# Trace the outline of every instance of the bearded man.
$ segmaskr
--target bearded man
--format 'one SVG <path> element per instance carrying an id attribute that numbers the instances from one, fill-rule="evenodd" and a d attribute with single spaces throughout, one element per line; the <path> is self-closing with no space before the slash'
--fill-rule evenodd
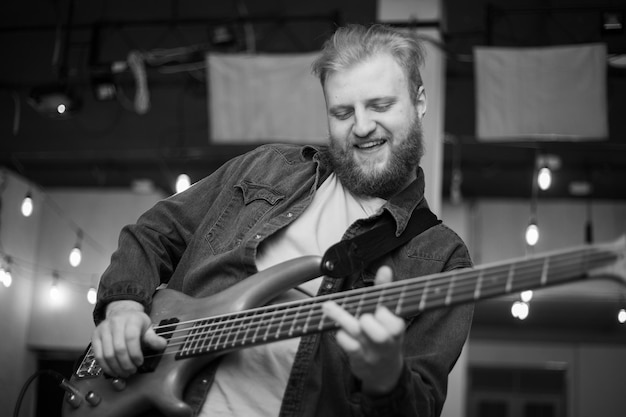
<path id="1" fill-rule="evenodd" d="M 425 178 L 419 165 L 423 152 L 421 121 L 426 111 L 426 93 L 418 70 L 424 59 L 421 44 L 412 34 L 381 25 L 365 26 L 354 25 L 339 28 L 327 42 L 312 68 L 320 80 L 327 106 L 329 142 L 327 147 L 270 144 L 233 159 L 186 191 L 161 201 L 121 232 L 119 246 L 101 280 L 94 316 L 97 325 L 92 341 L 95 357 L 106 374 L 131 380 L 144 361 L 144 349 L 162 351 L 169 342 L 155 331 L 149 314 L 155 289 L 162 285 L 195 297 L 207 297 L 208 303 L 226 289 L 239 288 L 252 276 L 287 261 L 310 255 L 322 256 L 333 245 L 376 228 L 382 222 L 392 223 L 395 236 L 401 238 L 414 211 L 428 207 L 424 196 Z M 315 333 L 229 352 L 195 370 L 185 383 L 184 402 L 191 416 L 439 416 L 446 396 L 448 375 L 457 359 L 470 329 L 472 306 L 456 306 L 400 317 L 383 305 L 370 312 L 354 315 L 335 302 L 323 301 L 324 316 L 338 325 L 339 331 Z M 374 258 L 365 268 L 340 278 L 316 277 L 291 290 L 274 294 L 276 304 L 310 297 L 322 299 L 334 293 L 472 266 L 466 246 L 452 230 L 440 223 L 411 238 L 397 248 Z M 137 414 L 159 415 L 167 410 L 149 410 L 153 403 L 137 407 Z"/>

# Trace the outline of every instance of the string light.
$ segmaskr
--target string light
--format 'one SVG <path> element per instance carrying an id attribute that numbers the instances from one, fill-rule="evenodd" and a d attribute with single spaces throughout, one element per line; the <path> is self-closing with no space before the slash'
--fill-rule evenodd
<path id="1" fill-rule="evenodd" d="M 177 193 L 184 191 L 190 187 L 191 183 L 190 177 L 186 174 L 180 174 L 177 179 L 175 187 Z"/>
<path id="2" fill-rule="evenodd" d="M 83 237 L 83 233 L 81 229 L 77 233 L 77 241 L 75 245 L 71 251 L 69 257 L 69 262 L 71 266 L 75 267 L 79 266 L 82 260 L 82 254 L 81 245 Z"/>
<path id="3" fill-rule="evenodd" d="M 533 296 L 533 291 L 531 290 L 527 290 L 522 292 L 521 291 L 520 297 L 523 302 L 528 303 L 532 300 Z"/>
<path id="4" fill-rule="evenodd" d="M 97 291 L 95 287 L 90 287 L 87 293 L 87 299 L 89 303 L 93 305 L 96 303 L 97 297 Z"/>
<path id="5" fill-rule="evenodd" d="M 57 303 L 60 301 L 61 297 L 61 293 L 59 287 L 58 282 L 60 278 L 59 274 L 55 271 L 52 275 L 53 280 L 49 291 L 49 295 L 52 302 Z"/>
<path id="6" fill-rule="evenodd" d="M 515 302 L 514 302 L 511 308 L 511 313 L 513 317 L 518 319 L 520 320 L 524 320 L 528 317 L 529 313 L 529 304 L 525 302 L 521 301 L 517 301 Z"/>
<path id="7" fill-rule="evenodd" d="M 29 217 L 32 215 L 34 208 L 31 192 L 30 194 L 30 190 L 29 192 L 27 192 L 22 202 L 21 207 L 21 212 L 24 217 Z"/>
<path id="8" fill-rule="evenodd" d="M 623 309 L 622 307 L 618 313 L 618 321 L 623 324 L 626 323 L 626 309 Z"/>
<path id="9" fill-rule="evenodd" d="M 526 229 L 525 236 L 526 243 L 530 246 L 535 246 L 537 243 L 540 237 L 540 233 L 539 228 L 535 221 L 533 220 L 532 219 Z"/>
<path id="10" fill-rule="evenodd" d="M 546 167 L 543 167 L 539 169 L 537 180 L 540 189 L 544 191 L 549 189 L 552 182 L 552 174 L 550 168 Z"/>

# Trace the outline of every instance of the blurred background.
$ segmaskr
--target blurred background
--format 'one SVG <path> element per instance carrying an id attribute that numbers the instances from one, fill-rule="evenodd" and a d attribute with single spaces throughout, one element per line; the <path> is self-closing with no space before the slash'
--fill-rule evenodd
<path id="1" fill-rule="evenodd" d="M 388 0 L 244 1 L 209 2 L 194 0 L 148 1 L 7 0 L 0 5 L 0 188 L 0 356 L 0 415 L 10 415 L 24 382 L 38 370 L 54 369 L 68 376 L 91 337 L 92 292 L 117 245 L 118 231 L 158 201 L 207 175 L 233 156 L 268 142 L 323 143 L 327 134 L 322 91 L 309 69 L 317 50 L 339 24 L 383 22 L 416 32 L 423 38 L 427 56 L 423 71 L 429 105 L 425 121 L 427 197 L 433 210 L 466 241 L 477 266 L 500 261 L 511 266 L 527 258 L 583 245 L 603 245 L 621 257 L 611 274 L 618 280 L 582 279 L 585 267 L 572 261 L 574 282 L 523 293 L 515 291 L 477 302 L 471 337 L 451 377 L 444 417 L 622 416 L 626 405 L 626 294 L 623 279 L 626 221 L 626 40 L 624 29 L 625 0 Z M 32 383 L 22 404 L 21 416 L 55 416 L 64 393 L 45 375 Z"/>

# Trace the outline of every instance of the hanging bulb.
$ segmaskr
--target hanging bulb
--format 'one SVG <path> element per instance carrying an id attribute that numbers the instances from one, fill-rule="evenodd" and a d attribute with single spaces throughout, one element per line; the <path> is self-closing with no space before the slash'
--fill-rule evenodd
<path id="1" fill-rule="evenodd" d="M 533 246 L 537 244 L 538 241 L 540 236 L 539 229 L 537 225 L 533 220 L 528 226 L 525 233 L 525 238 L 526 242 L 529 246 Z"/>
<path id="2" fill-rule="evenodd" d="M 522 301 L 527 303 L 531 301 L 533 296 L 533 291 L 531 290 L 527 290 L 522 292 L 521 291 L 520 297 Z"/>
<path id="3" fill-rule="evenodd" d="M 620 309 L 619 313 L 618 314 L 618 321 L 623 324 L 626 323 L 626 309 Z"/>
<path id="4" fill-rule="evenodd" d="M 89 303 L 93 305 L 96 303 L 97 297 L 97 291 L 95 287 L 90 287 L 87 293 L 87 299 Z"/>
<path id="5" fill-rule="evenodd" d="M 175 188 L 177 193 L 184 191 L 190 187 L 191 183 L 190 177 L 186 174 L 180 174 L 177 179 Z"/>
<path id="6" fill-rule="evenodd" d="M 6 288 L 10 287 L 12 283 L 12 276 L 10 270 L 6 270 L 2 275 L 2 282 Z"/>
<path id="7" fill-rule="evenodd" d="M 53 281 L 49 291 L 49 294 L 51 301 L 56 302 L 60 301 L 60 291 L 58 285 L 58 277 L 53 277 Z"/>
<path id="8" fill-rule="evenodd" d="M 71 251 L 69 257 L 69 262 L 71 266 L 75 267 L 79 266 L 82 260 L 82 253 L 80 247 L 76 246 Z"/>
<path id="9" fill-rule="evenodd" d="M 550 168 L 546 167 L 543 167 L 539 169 L 539 170 L 537 178 L 538 184 L 540 189 L 544 191 L 550 188 L 552 180 L 552 176 Z"/>
<path id="10" fill-rule="evenodd" d="M 69 257 L 69 262 L 71 266 L 75 267 L 79 266 L 82 260 L 82 255 L 81 244 L 83 235 L 82 230 L 79 230 L 77 234 L 77 241 L 74 247 L 71 251 Z"/>
<path id="11" fill-rule="evenodd" d="M 514 302 L 511 308 L 511 312 L 512 316 L 519 319 L 519 320 L 523 320 L 527 318 L 529 314 L 529 304 L 525 302 L 519 301 L 515 301 L 517 302 Z"/>
<path id="12" fill-rule="evenodd" d="M 6 272 L 4 268 L 0 268 L 0 281 L 5 287 L 9 287 L 8 286 L 6 283 Z"/>
<path id="13" fill-rule="evenodd" d="M 22 213 L 24 217 L 28 217 L 33 213 L 33 209 L 34 209 L 32 197 L 29 191 L 25 196 L 22 202 L 21 209 L 21 213 Z"/>

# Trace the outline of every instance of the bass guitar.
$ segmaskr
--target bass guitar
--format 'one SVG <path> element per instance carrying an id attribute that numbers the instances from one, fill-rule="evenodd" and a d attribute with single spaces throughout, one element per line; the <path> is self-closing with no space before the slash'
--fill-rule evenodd
<path id="1" fill-rule="evenodd" d="M 321 275 L 321 258 L 314 256 L 298 258 L 258 273 L 218 294 L 203 298 L 193 298 L 171 289 L 161 289 L 155 294 L 151 314 L 156 332 L 169 341 L 163 352 L 146 353 L 144 366 L 137 373 L 127 379 L 111 378 L 103 373 L 89 347 L 69 381 L 61 385 L 67 390 L 62 410 L 63 417 L 134 417 L 149 409 L 156 409 L 168 417 L 192 416 L 192 410 L 182 399 L 185 386 L 199 369 L 221 355 L 233 350 L 336 329 L 336 324 L 323 315 L 322 304 L 331 299 L 355 316 L 373 312 L 377 306 L 384 305 L 400 317 L 408 317 L 426 310 L 473 302 L 510 293 L 591 278 L 609 278 L 624 281 L 626 238 L 614 242 L 578 247 L 464 269 L 397 281 L 391 283 L 277 304 L 267 305 L 276 295 Z"/>

